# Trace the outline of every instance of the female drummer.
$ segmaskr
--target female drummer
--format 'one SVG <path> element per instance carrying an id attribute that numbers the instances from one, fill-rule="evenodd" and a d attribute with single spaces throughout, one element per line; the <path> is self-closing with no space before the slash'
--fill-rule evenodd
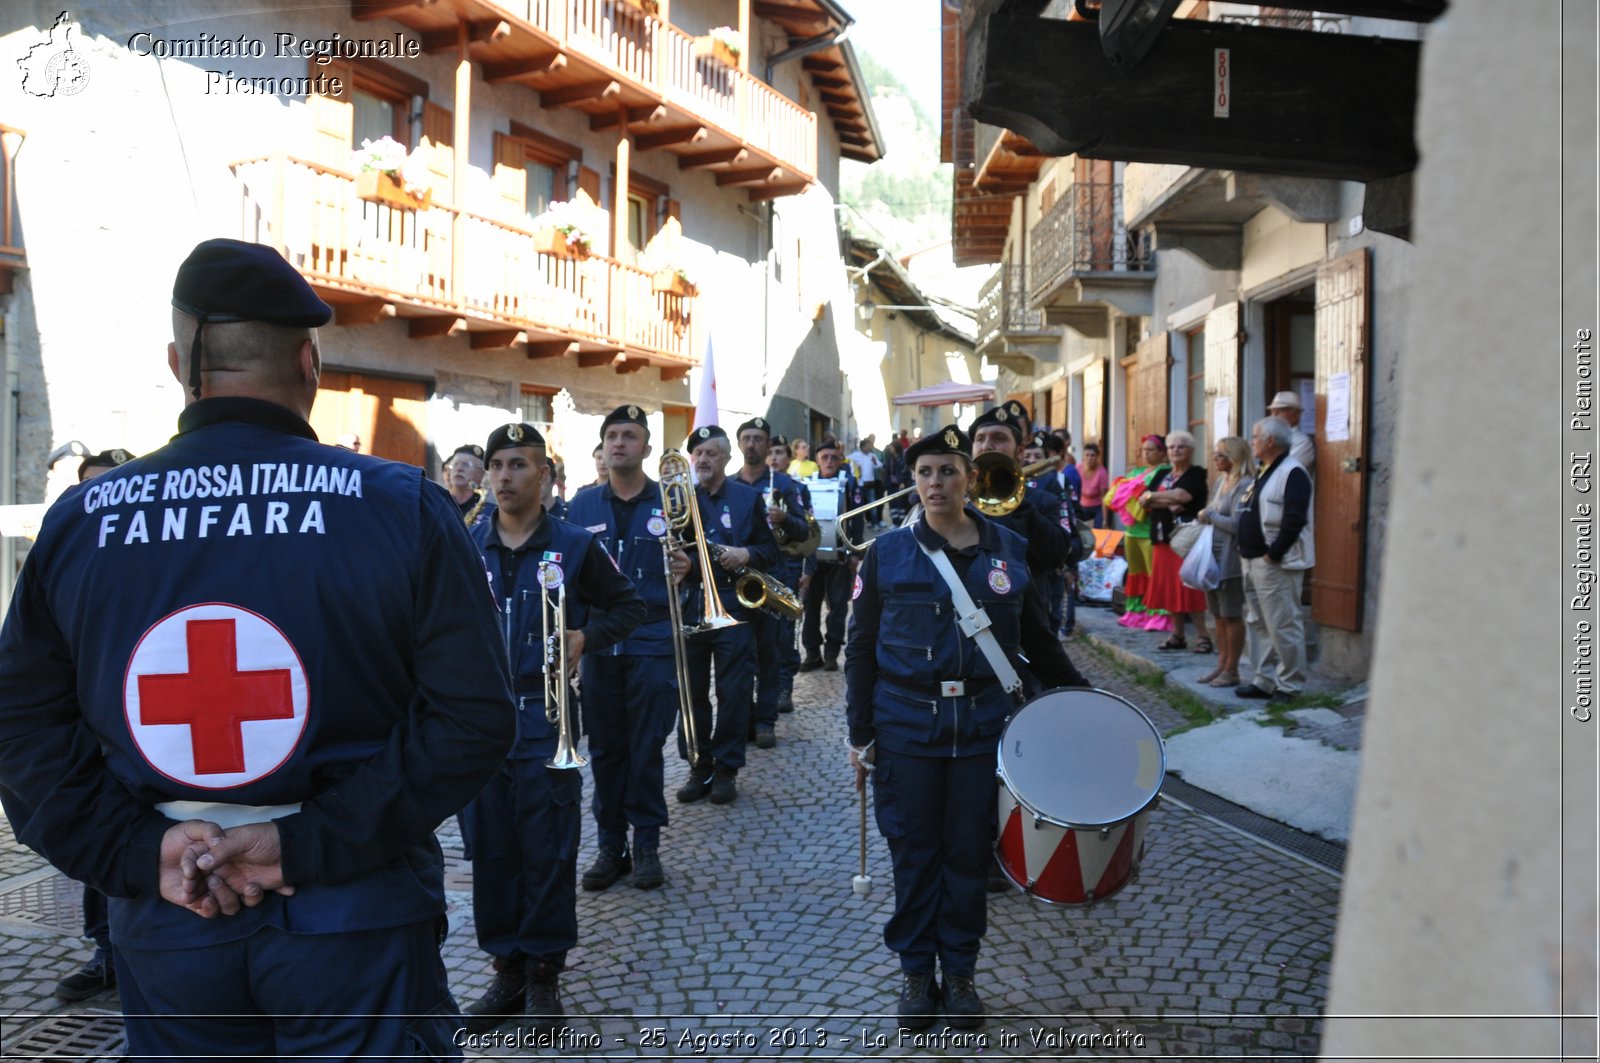
<path id="1" fill-rule="evenodd" d="M 889 844 L 894 873 L 895 909 L 884 930 L 885 943 L 899 956 L 904 977 L 898 1008 L 901 1027 L 924 1029 L 941 1010 L 950 1025 L 969 1029 L 983 1023 L 984 1008 L 973 983 L 979 945 L 986 928 L 987 873 L 996 811 L 996 755 L 999 736 L 1015 705 L 976 640 L 959 627 L 951 592 L 930 554 L 943 551 L 1013 668 L 1020 649 L 1045 687 L 1087 685 L 1052 635 L 1045 606 L 1028 576 L 1025 539 L 986 519 L 966 502 L 972 474 L 968 436 L 951 426 L 923 438 L 907 450 L 907 461 L 923 510 L 922 520 L 875 538 L 856 578 L 845 665 L 851 763 L 860 789 L 871 766 L 877 825 Z"/>

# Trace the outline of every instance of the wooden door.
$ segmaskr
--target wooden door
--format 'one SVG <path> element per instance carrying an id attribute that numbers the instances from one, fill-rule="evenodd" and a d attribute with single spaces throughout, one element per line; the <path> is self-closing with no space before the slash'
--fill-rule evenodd
<path id="1" fill-rule="evenodd" d="M 1361 249 L 1319 267 L 1316 287 L 1315 532 L 1316 565 L 1312 572 L 1312 618 L 1319 624 L 1350 631 L 1361 630 L 1365 542 L 1365 490 L 1367 475 L 1367 443 L 1368 369 L 1370 362 L 1370 251 Z M 1330 408 L 1347 410 L 1336 419 L 1343 424 L 1329 422 Z"/>
<path id="2" fill-rule="evenodd" d="M 1204 415 L 1211 437 L 1209 442 L 1197 441 L 1197 446 L 1206 445 L 1213 447 L 1220 438 L 1232 435 L 1248 437 L 1248 431 L 1242 420 L 1241 397 L 1239 384 L 1241 353 L 1240 304 L 1233 302 L 1216 308 L 1207 315 L 1205 321 L 1205 400 L 1208 405 Z M 1217 398 L 1227 398 L 1229 407 L 1226 423 L 1218 423 L 1215 415 Z M 1209 455 L 1210 450 L 1199 450 L 1196 454 Z"/>
<path id="3" fill-rule="evenodd" d="M 312 427 L 323 442 L 331 442 L 343 434 L 354 433 L 362 439 L 362 452 L 425 468 L 427 460 L 426 405 L 429 388 L 425 382 L 341 371 L 324 371 L 311 417 Z"/>
<path id="4" fill-rule="evenodd" d="M 1068 386 L 1066 380 L 1061 380 L 1050 388 L 1048 402 L 1048 423 L 1052 428 L 1068 427 Z"/>
<path id="5" fill-rule="evenodd" d="M 1134 354 L 1122 360 L 1127 380 L 1127 414 L 1126 455 L 1130 468 L 1140 463 L 1141 440 L 1144 436 L 1153 434 L 1165 437 L 1169 429 L 1168 372 L 1170 363 L 1169 334 L 1163 331 L 1139 343 Z"/>
<path id="6" fill-rule="evenodd" d="M 1097 358 L 1087 366 L 1083 374 L 1083 418 L 1078 439 L 1080 444 L 1095 442 L 1100 444 L 1103 460 L 1109 459 L 1109 442 L 1105 437 L 1105 360 Z"/>

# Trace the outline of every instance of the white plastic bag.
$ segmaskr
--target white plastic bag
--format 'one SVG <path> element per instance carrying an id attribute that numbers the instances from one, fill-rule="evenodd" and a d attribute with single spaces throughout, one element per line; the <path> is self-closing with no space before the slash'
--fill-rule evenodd
<path id="1" fill-rule="evenodd" d="M 1219 585 L 1221 577 L 1220 566 L 1214 557 L 1212 548 L 1213 530 L 1211 524 L 1201 525 L 1201 531 L 1192 543 L 1180 569 L 1180 580 L 1185 586 L 1201 591 L 1214 590 Z"/>
<path id="2" fill-rule="evenodd" d="M 1079 563 L 1079 593 L 1085 600 L 1108 603 L 1112 601 L 1115 589 L 1121 586 L 1127 570 L 1126 559 L 1114 556 L 1110 558 L 1091 557 Z"/>

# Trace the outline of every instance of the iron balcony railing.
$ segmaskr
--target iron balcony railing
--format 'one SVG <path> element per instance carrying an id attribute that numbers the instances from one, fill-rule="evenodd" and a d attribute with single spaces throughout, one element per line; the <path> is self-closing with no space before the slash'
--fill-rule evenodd
<path id="1" fill-rule="evenodd" d="M 1144 273 L 1154 270 L 1154 257 L 1145 241 L 1127 231 L 1123 221 L 1120 183 L 1113 180 L 1078 182 L 1069 187 L 1036 224 L 1030 239 L 1031 268 L 1029 280 L 1029 297 L 1036 304 L 1073 276 L 1095 273 Z"/>
<path id="2" fill-rule="evenodd" d="M 1021 264 L 1007 262 L 1002 264 L 980 290 L 977 323 L 979 348 L 984 347 L 998 340 L 1009 340 L 1022 342 L 1045 340 L 1060 335 L 1061 327 L 1046 325 L 1044 312 L 1029 307 L 1025 267 Z"/>

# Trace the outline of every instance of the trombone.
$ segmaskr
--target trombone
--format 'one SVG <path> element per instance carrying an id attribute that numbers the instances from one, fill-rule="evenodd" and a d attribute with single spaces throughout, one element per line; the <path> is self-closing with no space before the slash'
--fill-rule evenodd
<path id="1" fill-rule="evenodd" d="M 566 590 L 559 566 L 542 560 L 538 569 L 544 662 L 543 667 L 544 701 L 547 720 L 558 729 L 557 751 L 546 763 L 546 767 L 554 769 L 579 769 L 588 762 L 576 750 L 572 712 L 567 679 L 568 663 L 566 649 Z"/>
<path id="2" fill-rule="evenodd" d="M 972 490 L 974 506 L 987 517 L 1007 516 L 1020 505 L 1024 497 L 1027 480 L 1056 466 L 1056 459 L 1048 459 L 1023 468 L 1017 459 L 995 451 L 987 451 L 973 458 L 974 476 Z M 858 544 L 848 538 L 846 522 L 879 506 L 884 505 L 916 490 L 914 485 L 898 490 L 877 500 L 841 513 L 836 518 L 838 540 L 848 549 L 856 553 L 863 552 L 873 539 L 868 539 Z M 905 524 L 911 523 L 917 511 L 914 507 Z"/>

